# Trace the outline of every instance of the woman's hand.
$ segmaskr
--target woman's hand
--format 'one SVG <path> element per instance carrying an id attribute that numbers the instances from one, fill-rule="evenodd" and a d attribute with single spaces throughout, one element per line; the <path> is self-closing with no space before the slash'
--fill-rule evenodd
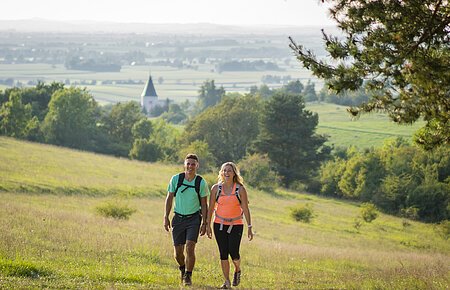
<path id="1" fill-rule="evenodd" d="M 212 230 L 210 226 L 208 224 L 206 227 L 206 233 L 208 238 L 211 239 L 212 237 Z"/>
<path id="2" fill-rule="evenodd" d="M 249 227 L 248 230 L 248 237 L 249 241 L 252 241 L 253 237 L 252 227 Z"/>

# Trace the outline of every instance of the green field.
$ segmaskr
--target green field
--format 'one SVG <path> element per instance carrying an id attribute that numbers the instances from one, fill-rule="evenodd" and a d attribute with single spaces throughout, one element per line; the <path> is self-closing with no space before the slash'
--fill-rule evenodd
<path id="1" fill-rule="evenodd" d="M 346 112 L 347 107 L 333 104 L 321 103 L 308 103 L 306 107 L 307 109 L 318 113 L 319 117 L 319 124 L 317 128 L 317 132 L 329 136 L 329 143 L 339 147 L 347 147 L 352 145 L 361 148 L 380 147 L 386 139 L 401 137 L 411 142 L 414 132 L 424 125 L 424 122 L 418 122 L 412 125 L 400 125 L 389 120 L 387 115 L 379 113 L 366 114 L 357 119 L 352 119 L 350 115 Z"/>
<path id="2" fill-rule="evenodd" d="M 89 85 L 85 86 L 100 103 L 113 103 L 133 100 L 139 101 L 144 85 L 107 85 L 100 82 L 107 80 L 129 80 L 146 82 L 150 72 L 153 78 L 156 91 L 160 98 L 164 99 L 168 98 L 177 102 L 183 101 L 187 99 L 195 100 L 201 85 L 207 80 L 215 80 L 217 86 L 223 86 L 227 92 L 247 92 L 252 85 L 261 85 L 261 79 L 263 75 L 290 76 L 294 79 L 299 79 L 306 84 L 307 80 L 313 78 L 307 70 L 301 69 L 300 65 L 294 61 L 292 65 L 286 66 L 280 61 L 279 65 L 284 71 L 227 72 L 220 73 L 214 72 L 214 66 L 210 64 L 199 65 L 198 70 L 186 69 L 179 69 L 161 66 L 123 66 L 120 72 L 94 72 L 67 70 L 63 65 L 39 64 L 0 64 L 0 79 L 12 78 L 23 83 L 39 80 L 46 82 L 71 80 L 71 83 L 96 80 L 98 85 L 93 86 Z M 161 85 L 157 81 L 159 76 L 165 79 Z M 316 80 L 318 87 L 322 86 L 321 82 Z M 272 87 L 282 86 L 278 84 Z"/>
<path id="3" fill-rule="evenodd" d="M 0 288 L 71 288 L 84 289 L 179 288 L 178 271 L 173 257 L 170 235 L 163 230 L 162 221 L 165 188 L 170 176 L 180 170 L 179 166 L 139 162 L 0 137 L 0 233 Z M 359 204 L 278 189 L 275 195 L 248 188 L 255 235 L 254 241 L 243 240 L 241 249 L 243 274 L 241 288 L 276 289 L 443 289 L 450 287 L 450 244 L 436 232 L 434 225 L 410 221 L 382 214 L 372 223 L 363 225 L 358 231 L 353 225 L 359 210 Z M 222 283 L 215 241 L 201 238 L 197 247 L 197 262 L 193 277 L 195 288 L 213 289 Z M 95 208 L 107 202 L 127 205 L 137 210 L 129 220 L 116 220 L 98 215 Z M 290 207 L 307 203 L 312 205 L 315 216 L 310 224 L 295 222 L 289 215 Z"/>

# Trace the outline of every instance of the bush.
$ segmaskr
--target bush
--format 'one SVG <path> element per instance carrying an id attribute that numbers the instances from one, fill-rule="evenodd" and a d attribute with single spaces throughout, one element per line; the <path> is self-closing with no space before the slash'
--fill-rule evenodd
<path id="1" fill-rule="evenodd" d="M 135 139 L 133 145 L 133 146 L 129 153 L 129 157 L 132 159 L 142 160 L 143 161 L 154 162 L 158 160 L 158 158 L 161 154 L 161 150 L 157 144 L 152 140 L 142 139 Z"/>
<path id="2" fill-rule="evenodd" d="M 361 217 L 365 222 L 369 223 L 376 219 L 378 216 L 377 208 L 373 204 L 369 203 L 363 203 L 361 206 L 361 212 L 360 210 Z"/>
<path id="3" fill-rule="evenodd" d="M 275 172 L 271 170 L 270 165 L 270 160 L 267 155 L 253 154 L 254 155 L 249 155 L 239 162 L 240 171 L 243 177 L 245 182 L 251 186 L 265 191 L 274 192 L 279 183 L 279 178 Z"/>
<path id="4" fill-rule="evenodd" d="M 405 218 L 413 220 L 418 220 L 419 218 L 419 209 L 416 207 L 407 207 L 409 208 L 404 208 L 400 210 L 400 215 Z"/>
<path id="5" fill-rule="evenodd" d="M 437 222 L 448 219 L 450 214 L 448 209 L 450 198 L 450 192 L 448 184 L 438 182 L 430 184 L 423 184 L 417 187 L 413 192 L 408 195 L 407 200 L 407 204 L 410 206 L 416 207 L 419 209 L 418 214 L 420 219 L 426 222 Z"/>
<path id="6" fill-rule="evenodd" d="M 135 212 L 136 212 L 136 209 L 131 208 L 127 205 L 108 202 L 108 203 L 97 206 L 96 209 L 97 213 L 104 217 L 111 218 L 119 219 L 128 220 L 131 215 Z"/>
<path id="7" fill-rule="evenodd" d="M 291 216 L 297 221 L 301 221 L 307 223 L 309 223 L 314 216 L 312 206 L 309 204 L 305 204 L 307 205 L 300 205 L 296 207 L 291 209 Z"/>
<path id="8" fill-rule="evenodd" d="M 6 276 L 21 277 L 38 278 L 42 276 L 49 276 L 51 273 L 48 271 L 35 265 L 31 262 L 19 260 L 6 260 L 0 258 L 0 273 Z"/>

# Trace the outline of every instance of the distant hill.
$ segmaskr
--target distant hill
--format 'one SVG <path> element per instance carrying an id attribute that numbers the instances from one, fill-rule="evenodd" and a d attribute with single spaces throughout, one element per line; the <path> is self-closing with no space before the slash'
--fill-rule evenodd
<path id="1" fill-rule="evenodd" d="M 91 33 L 95 32 L 114 33 L 146 33 L 171 34 L 218 35 L 216 34 L 227 35 L 257 34 L 272 35 L 297 35 L 320 34 L 320 29 L 325 27 L 320 26 L 298 26 L 264 25 L 259 26 L 253 25 L 244 26 L 228 25 L 223 25 L 208 23 L 197 23 L 193 24 L 189 23 L 160 23 L 156 24 L 142 23 L 97 22 L 93 21 L 56 21 L 37 18 L 32 19 L 14 20 L 0 20 L 0 31 L 35 32 L 80 32 Z M 328 32 L 337 29 L 334 27 L 326 27 Z"/>

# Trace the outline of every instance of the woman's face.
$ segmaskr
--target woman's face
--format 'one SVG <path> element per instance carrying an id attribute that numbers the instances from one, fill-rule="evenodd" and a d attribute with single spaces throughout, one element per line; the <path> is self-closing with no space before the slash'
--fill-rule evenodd
<path id="1" fill-rule="evenodd" d="M 233 181 L 235 174 L 231 165 L 226 165 L 223 170 L 223 173 L 224 181 Z"/>

